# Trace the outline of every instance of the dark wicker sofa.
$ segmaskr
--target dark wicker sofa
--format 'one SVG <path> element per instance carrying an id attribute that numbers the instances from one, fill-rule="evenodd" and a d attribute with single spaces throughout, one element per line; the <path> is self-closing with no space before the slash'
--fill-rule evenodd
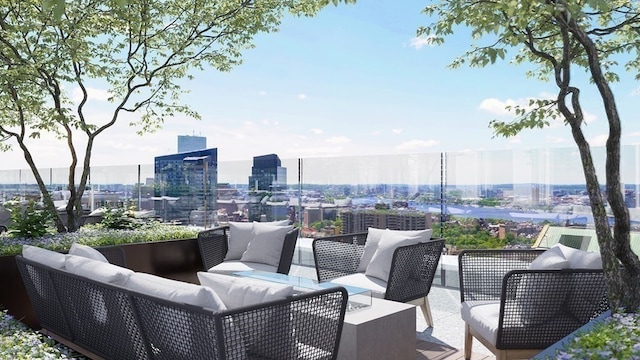
<path id="1" fill-rule="evenodd" d="M 502 250 L 465 250 L 459 254 L 460 291 L 462 306 L 462 317 L 465 322 L 465 358 L 470 360 L 473 337 L 495 354 L 497 360 L 516 359 L 528 359 L 560 340 L 609 308 L 604 274 L 602 270 L 569 268 L 551 269 L 531 269 L 530 264 L 543 253 L 545 249 L 529 249 L 515 250 L 506 249 Z"/>
<path id="2" fill-rule="evenodd" d="M 119 359 L 336 359 L 348 295 L 343 287 L 313 292 L 235 309 L 216 312 L 207 308 L 169 301 L 154 296 L 133 291 L 118 285 L 97 281 L 18 256 L 15 257 L 24 283 L 43 332 L 57 340 L 92 358 Z"/>

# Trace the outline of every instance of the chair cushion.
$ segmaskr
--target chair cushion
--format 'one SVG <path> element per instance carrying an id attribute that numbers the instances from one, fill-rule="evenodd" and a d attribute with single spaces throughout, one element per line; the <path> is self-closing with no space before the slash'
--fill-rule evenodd
<path id="1" fill-rule="evenodd" d="M 561 244 L 555 244 L 550 250 L 554 248 L 558 248 L 562 253 L 569 263 L 569 268 L 576 269 L 602 269 L 602 261 L 601 254 L 596 252 L 590 252 L 582 250 L 575 249 Z"/>
<path id="2" fill-rule="evenodd" d="M 81 244 L 74 242 L 69 250 L 69 254 L 72 255 L 82 256 L 91 259 L 103 262 L 108 263 L 108 261 L 104 255 L 97 250 L 89 246 Z"/>
<path id="3" fill-rule="evenodd" d="M 386 293 L 387 283 L 384 281 L 375 277 L 365 275 L 364 273 L 356 273 L 347 275 L 332 279 L 330 283 L 341 285 L 352 286 L 371 290 L 371 294 L 375 297 L 384 299 Z"/>
<path id="4" fill-rule="evenodd" d="M 395 251 L 398 247 L 417 244 L 425 238 L 419 235 L 413 236 L 409 236 L 401 233 L 390 231 L 383 232 L 383 234 L 378 244 L 377 248 L 366 269 L 365 273 L 366 275 L 376 277 L 384 281 L 388 281 L 393 255 Z"/>
<path id="5" fill-rule="evenodd" d="M 497 340 L 497 334 L 499 322 L 500 304 L 500 300 L 492 300 L 490 301 L 466 301 L 461 303 L 461 314 L 462 320 L 477 332 L 479 336 L 490 342 L 491 344 L 495 345 Z"/>
<path id="6" fill-rule="evenodd" d="M 22 256 L 27 259 L 43 264 L 50 267 L 58 269 L 62 269 L 65 265 L 65 254 L 60 253 L 46 249 L 34 246 L 28 245 L 23 245 L 22 252 Z"/>
<path id="7" fill-rule="evenodd" d="M 225 274 L 230 275 L 237 272 L 244 271 L 258 270 L 262 271 L 275 272 L 279 269 L 277 266 L 251 262 L 245 261 L 234 260 L 230 261 L 225 261 L 213 267 L 206 272 L 217 274 Z"/>
<path id="8" fill-rule="evenodd" d="M 109 283 L 119 285 L 124 285 L 134 273 L 132 270 L 108 263 L 77 255 L 66 255 L 65 267 L 67 271 L 90 279 L 104 283 Z"/>
<path id="9" fill-rule="evenodd" d="M 125 286 L 132 290 L 174 302 L 188 304 L 202 307 L 217 311 L 227 310 L 224 302 L 209 288 L 203 286 L 160 277 L 150 274 L 136 272 L 130 277 Z"/>
<path id="10" fill-rule="evenodd" d="M 271 272 L 277 272 L 277 266 L 259 263 L 238 261 L 237 259 L 232 261 L 225 261 L 207 270 L 207 271 L 211 273 L 224 274 L 230 275 L 237 272 L 256 270 Z"/>
<path id="11" fill-rule="evenodd" d="M 244 252 L 245 252 L 249 243 L 253 237 L 253 222 L 229 222 L 228 246 L 228 250 L 223 261 L 232 260 L 239 260 Z"/>
<path id="12" fill-rule="evenodd" d="M 411 231 L 403 231 L 384 229 L 370 228 L 368 230 L 367 237 L 360 262 L 357 269 L 357 272 L 365 272 L 370 262 L 378 247 L 379 242 L 385 232 L 391 232 L 411 237 L 418 236 L 422 238 L 422 242 L 427 241 L 431 238 L 432 231 L 431 229 Z"/>
<path id="13" fill-rule="evenodd" d="M 197 275 L 201 285 L 211 288 L 220 298 L 229 310 L 241 307 L 253 305 L 270 301 L 279 300 L 293 296 L 294 291 L 293 286 L 275 283 L 267 282 L 255 279 L 233 276 L 204 272 L 198 272 Z"/>
<path id="14" fill-rule="evenodd" d="M 532 261 L 528 268 L 531 270 L 543 270 L 560 269 L 564 269 L 569 268 L 570 264 L 559 247 L 555 246 L 545 251 Z"/>
<path id="15" fill-rule="evenodd" d="M 287 233 L 293 230 L 293 226 L 280 226 L 263 223 L 254 222 L 253 229 L 253 237 L 249 243 L 247 248 L 240 259 L 242 261 L 255 262 L 271 265 L 277 267 L 279 264 L 285 237 Z"/>

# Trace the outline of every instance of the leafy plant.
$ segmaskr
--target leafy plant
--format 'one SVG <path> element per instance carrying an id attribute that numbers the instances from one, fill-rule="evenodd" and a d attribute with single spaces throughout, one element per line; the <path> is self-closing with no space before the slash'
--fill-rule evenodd
<path id="1" fill-rule="evenodd" d="M 596 360 L 615 359 L 636 359 L 640 358 L 640 313 L 627 313 L 621 310 L 592 327 L 588 332 L 578 333 L 576 337 L 562 350 L 558 352 L 556 359 L 592 359 Z"/>
<path id="2" fill-rule="evenodd" d="M 42 209 L 34 200 L 27 202 L 26 207 L 16 201 L 4 205 L 10 213 L 12 222 L 9 228 L 17 237 L 34 238 L 44 236 L 50 232 L 53 218 L 51 212 L 46 209 Z"/>
<path id="3" fill-rule="evenodd" d="M 129 210 L 123 207 L 119 207 L 114 209 L 108 207 L 103 214 L 102 217 L 101 225 L 106 228 L 111 229 L 132 229 L 139 228 L 143 224 L 136 220 L 131 214 Z"/>
<path id="4" fill-rule="evenodd" d="M 73 356 L 73 351 L 68 348 L 57 343 L 50 338 L 44 336 L 28 328 L 23 324 L 15 319 L 4 311 L 0 312 L 0 351 L 2 358 L 11 359 L 86 359 L 82 357 Z"/>

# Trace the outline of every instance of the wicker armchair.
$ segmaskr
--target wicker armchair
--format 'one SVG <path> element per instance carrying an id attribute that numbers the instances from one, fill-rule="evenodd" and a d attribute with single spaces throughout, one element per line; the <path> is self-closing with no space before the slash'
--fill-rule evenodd
<path id="1" fill-rule="evenodd" d="M 473 337 L 495 354 L 497 360 L 530 358 L 564 337 L 608 309 L 605 278 L 602 270 L 573 269 L 551 270 L 528 270 L 529 265 L 544 251 L 537 249 L 525 250 L 465 250 L 459 254 L 460 291 L 462 304 L 462 317 L 465 322 L 465 358 L 470 360 Z"/>
<path id="2" fill-rule="evenodd" d="M 205 271 L 223 263 L 228 250 L 229 230 L 229 226 L 223 226 L 199 232 L 197 238 L 200 252 Z M 295 228 L 286 234 L 283 245 L 279 263 L 277 269 L 273 269 L 276 273 L 289 274 L 299 232 L 299 228 Z M 253 269 L 258 270 L 272 270 L 263 266 L 256 268 L 254 264 L 244 263 L 247 267 L 239 268 L 235 271 L 240 271 Z"/>
<path id="3" fill-rule="evenodd" d="M 322 238 L 313 240 L 313 250 L 318 281 L 328 281 L 342 285 L 348 285 L 371 289 L 374 296 L 393 301 L 409 303 L 420 306 L 428 326 L 433 327 L 433 321 L 427 296 L 430 290 L 445 242 L 445 239 L 432 239 L 431 241 L 399 247 L 394 251 L 388 280 L 384 281 L 357 272 L 367 238 L 367 233 L 356 233 Z M 351 276 L 359 274 L 356 279 Z"/>

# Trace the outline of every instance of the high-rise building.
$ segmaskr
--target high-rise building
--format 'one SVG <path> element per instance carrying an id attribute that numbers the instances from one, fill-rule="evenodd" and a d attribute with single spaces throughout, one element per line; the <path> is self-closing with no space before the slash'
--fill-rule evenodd
<path id="1" fill-rule="evenodd" d="M 217 148 L 195 151 L 155 157 L 154 165 L 155 175 L 155 211 L 166 221 L 178 221 L 191 224 L 209 226 L 213 225 L 216 221 L 215 216 L 217 209 Z"/>
<path id="2" fill-rule="evenodd" d="M 257 156 L 253 158 L 252 174 L 249 177 L 249 182 L 248 186 L 250 190 L 259 191 L 281 191 L 286 189 L 286 168 L 282 167 L 279 157 L 275 154 L 269 154 L 267 155 Z"/>
<path id="3" fill-rule="evenodd" d="M 177 152 L 182 153 L 201 150 L 205 150 L 207 148 L 206 141 L 206 137 L 198 136 L 182 135 L 178 135 L 178 148 Z"/>

